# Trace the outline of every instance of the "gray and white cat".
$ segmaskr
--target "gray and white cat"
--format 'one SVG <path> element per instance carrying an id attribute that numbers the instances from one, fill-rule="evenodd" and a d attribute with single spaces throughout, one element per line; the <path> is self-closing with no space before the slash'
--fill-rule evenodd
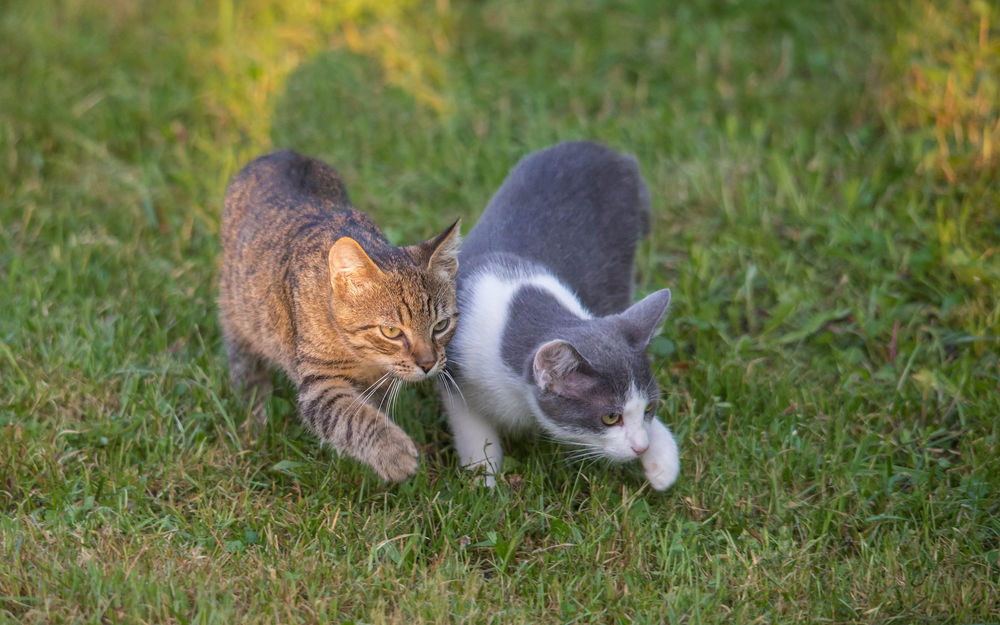
<path id="1" fill-rule="evenodd" d="M 668 428 L 656 418 L 658 388 L 645 351 L 670 303 L 670 290 L 659 290 L 632 306 L 633 264 L 637 243 L 649 230 L 649 195 L 634 158 L 590 142 L 566 142 L 524 157 L 511 171 L 464 242 L 460 252 L 457 292 L 461 321 L 447 351 L 450 371 L 461 393 L 442 385 L 442 394 L 460 461 L 466 468 L 485 467 L 487 484 L 493 485 L 503 456 L 499 432 L 538 428 L 559 441 L 579 447 L 581 456 L 602 456 L 618 462 L 639 458 L 653 489 L 667 489 L 679 474 L 678 448 Z"/>

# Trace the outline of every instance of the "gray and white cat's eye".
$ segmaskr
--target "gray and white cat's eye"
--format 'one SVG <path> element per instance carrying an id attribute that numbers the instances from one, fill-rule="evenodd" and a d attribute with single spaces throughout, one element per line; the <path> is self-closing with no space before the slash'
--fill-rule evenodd
<path id="1" fill-rule="evenodd" d="M 602 415 L 601 419 L 603 424 L 609 427 L 622 424 L 622 413 L 618 412 L 614 413 L 609 413 Z"/>

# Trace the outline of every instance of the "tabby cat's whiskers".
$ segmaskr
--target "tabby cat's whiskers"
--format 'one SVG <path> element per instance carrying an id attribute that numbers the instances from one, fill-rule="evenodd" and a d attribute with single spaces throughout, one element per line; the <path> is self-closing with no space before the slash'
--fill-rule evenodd
<path id="1" fill-rule="evenodd" d="M 401 379 L 396 378 L 391 382 L 388 390 L 379 403 L 379 411 L 382 412 L 382 405 L 384 401 L 386 405 L 385 411 L 383 413 L 386 417 L 386 421 L 394 421 L 395 417 L 394 410 L 397 397 L 403 383 Z"/>
<path id="2" fill-rule="evenodd" d="M 442 376 L 441 380 L 446 383 L 442 386 L 452 399 L 454 396 L 451 389 L 454 388 L 454 389 L 462 399 L 463 403 L 467 403 L 460 387 L 453 377 L 446 368 L 441 371 Z"/>
<path id="3" fill-rule="evenodd" d="M 362 409 L 386 381 L 390 379 L 392 375 L 390 372 L 386 372 L 366 389 L 356 397 L 354 401 L 343 411 L 349 420 L 353 420 Z"/>

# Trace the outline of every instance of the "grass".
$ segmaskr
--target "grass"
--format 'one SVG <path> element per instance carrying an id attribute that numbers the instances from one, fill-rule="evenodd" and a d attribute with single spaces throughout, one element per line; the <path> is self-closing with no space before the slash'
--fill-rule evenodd
<path id="1" fill-rule="evenodd" d="M 178 622 L 541 623 L 983 623 L 1000 621 L 1000 322 L 999 11 L 987 2 L 686 2 L 322 2 L 269 0 L 163 3 L 10 0 L 0 10 L 0 556 L 0 623 Z M 357 463 L 335 457 L 297 424 L 287 384 L 270 400 L 271 422 L 257 442 L 240 434 L 248 411 L 230 392 L 214 303 L 218 221 L 225 181 L 250 157 L 274 147 L 292 147 L 327 159 L 342 171 L 354 198 L 400 243 L 428 236 L 462 215 L 470 225 L 518 157 L 563 138 L 595 138 L 637 155 L 654 197 L 655 232 L 639 258 L 640 292 L 670 285 L 675 295 L 671 317 L 650 351 L 669 399 L 661 416 L 677 433 L 683 464 L 679 484 L 662 495 L 648 491 L 636 466 L 571 465 L 547 442 L 511 441 L 505 481 L 494 493 L 478 488 L 459 469 L 432 389 L 412 388 L 397 406 L 398 420 L 423 446 L 422 469 L 412 481 L 390 488 Z"/>

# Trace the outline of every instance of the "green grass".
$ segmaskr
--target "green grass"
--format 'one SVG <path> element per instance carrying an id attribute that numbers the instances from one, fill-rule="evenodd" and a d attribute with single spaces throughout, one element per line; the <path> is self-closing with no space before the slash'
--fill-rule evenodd
<path id="1" fill-rule="evenodd" d="M 990 2 L 623 2 L 323 2 L 270 0 L 164 3 L 9 0 L 0 9 L 0 471 L 0 623 L 226 622 L 493 623 L 983 623 L 1000 621 L 1000 107 L 1000 11 Z M 225 182 L 246 160 L 273 147 L 292 147 L 327 159 L 343 172 L 353 198 L 399 243 L 429 236 L 460 215 L 471 225 L 514 161 L 530 151 L 567 138 L 595 138 L 636 155 L 654 196 L 655 232 L 640 254 L 640 292 L 671 286 L 675 305 L 653 355 L 682 454 L 682 477 L 666 494 L 650 492 L 636 466 L 570 465 L 556 446 L 511 440 L 505 482 L 493 493 L 477 487 L 459 469 L 432 389 L 412 388 L 396 407 L 398 420 L 424 449 L 420 473 L 408 483 L 385 487 L 363 466 L 334 456 L 298 425 L 287 384 L 270 400 L 271 421 L 257 442 L 240 433 L 248 412 L 229 389 L 214 301 L 218 221 Z"/>

